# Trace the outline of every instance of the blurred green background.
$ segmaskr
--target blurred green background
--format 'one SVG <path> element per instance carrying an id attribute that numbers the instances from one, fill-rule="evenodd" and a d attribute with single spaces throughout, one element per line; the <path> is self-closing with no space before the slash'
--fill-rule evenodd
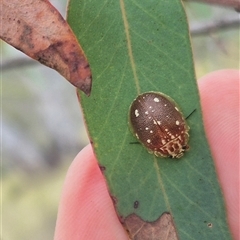
<path id="1" fill-rule="evenodd" d="M 2 145 L 1 149 L 2 165 L 2 232 L 1 239 L 8 240 L 18 239 L 25 240 L 53 239 L 58 205 L 65 176 L 68 168 L 76 154 L 87 144 L 88 140 L 76 94 L 75 88 L 56 72 L 30 59 L 22 53 L 1 41 L 1 95 L 2 117 L 1 121 L 2 127 Z M 232 9 L 193 3 L 185 3 L 191 30 L 193 51 L 197 78 L 215 70 L 226 68 L 239 68 L 239 30 L 235 21 L 239 18 L 239 14 Z M 67 0 L 50 1 L 65 17 L 66 13 Z M 210 24 L 215 24 L 225 22 L 230 24 L 224 29 L 215 28 L 207 29 Z"/>

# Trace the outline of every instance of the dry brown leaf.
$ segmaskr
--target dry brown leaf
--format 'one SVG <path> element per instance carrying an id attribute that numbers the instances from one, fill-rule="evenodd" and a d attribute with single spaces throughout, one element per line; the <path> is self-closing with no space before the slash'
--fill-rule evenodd
<path id="1" fill-rule="evenodd" d="M 156 221 L 150 222 L 148 222 L 143 220 L 138 216 L 136 214 L 132 214 L 127 217 L 124 221 L 124 225 L 128 233 L 131 240 L 178 240 L 177 234 L 172 217 L 170 213 L 164 212 Z"/>
<path id="2" fill-rule="evenodd" d="M 56 9 L 46 0 L 0 0 L 0 15 L 1 19 L 0 38 L 32 58 L 56 70 L 75 86 L 84 92 L 85 94 L 90 95 L 92 78 L 91 77 L 91 71 L 87 60 L 81 47 L 71 29 L 67 23 Z"/>

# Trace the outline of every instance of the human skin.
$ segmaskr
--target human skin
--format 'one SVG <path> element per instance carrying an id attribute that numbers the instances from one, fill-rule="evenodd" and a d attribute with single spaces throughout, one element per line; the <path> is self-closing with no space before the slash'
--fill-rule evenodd
<path id="1" fill-rule="evenodd" d="M 240 239 L 239 236 L 239 141 L 239 81 L 240 71 L 236 70 L 221 70 L 207 75 L 198 80 L 199 89 L 203 114 L 204 125 L 216 168 L 219 180 L 225 199 L 227 211 L 227 216 L 231 232 L 234 240 Z M 122 226 L 119 221 L 114 208 L 113 203 L 109 195 L 106 184 L 90 145 L 88 145 L 76 156 L 69 169 L 65 181 L 60 202 L 55 232 L 55 240 L 78 240 L 82 239 L 97 240 L 127 240 L 128 238 Z"/>

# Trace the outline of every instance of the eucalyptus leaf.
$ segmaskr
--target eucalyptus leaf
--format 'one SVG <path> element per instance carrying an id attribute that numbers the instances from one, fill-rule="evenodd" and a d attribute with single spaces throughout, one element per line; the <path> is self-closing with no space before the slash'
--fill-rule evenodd
<path id="1" fill-rule="evenodd" d="M 213 162 L 204 131 L 200 104 L 194 69 L 187 19 L 181 1 L 177 0 L 125 1 L 108 0 L 104 1 L 94 0 L 71 0 L 69 4 L 68 21 L 80 42 L 91 65 L 93 77 L 92 91 L 91 96 L 87 97 L 80 93 L 80 100 L 90 139 L 100 165 L 104 167 L 104 172 L 111 196 L 115 199 L 115 205 L 117 213 L 124 224 L 132 235 L 126 220 L 133 216 L 138 216 L 144 223 L 156 223 L 161 216 L 166 216 L 170 223 L 172 218 L 178 239 L 210 239 L 231 239 L 226 219 L 224 202 L 217 178 Z M 175 100 L 186 118 L 195 109 L 191 116 L 186 120 L 190 128 L 189 149 L 180 159 L 158 158 L 148 152 L 141 144 L 137 144 L 137 140 L 129 129 L 128 120 L 129 107 L 134 99 L 140 94 L 149 91 L 162 92 Z M 153 239 L 148 236 L 134 239 Z M 138 221 L 133 217 L 131 221 Z M 155 232 L 155 239 L 159 239 Z"/>

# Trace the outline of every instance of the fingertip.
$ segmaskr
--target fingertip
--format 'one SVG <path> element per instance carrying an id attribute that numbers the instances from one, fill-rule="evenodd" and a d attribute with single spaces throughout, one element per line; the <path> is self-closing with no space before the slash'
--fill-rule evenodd
<path id="1" fill-rule="evenodd" d="M 199 86 L 201 99 L 201 103 L 203 111 L 203 115 L 204 123 L 206 129 L 206 133 L 213 151 L 213 155 L 218 159 L 225 159 L 230 157 L 233 152 L 236 153 L 238 152 L 238 148 L 236 139 L 238 139 L 239 127 L 238 123 L 239 117 L 239 71 L 235 70 L 221 70 L 209 74 L 203 77 L 199 81 Z M 225 149 L 225 151 L 219 151 L 219 149 Z"/>
<path id="2" fill-rule="evenodd" d="M 236 153 L 238 153 L 238 147 L 236 139 L 238 139 L 239 129 L 238 121 L 239 119 L 239 71 L 235 70 L 221 70 L 209 74 L 201 78 L 198 83 L 199 83 L 201 102 L 203 113 L 204 124 L 206 131 L 207 136 L 213 152 L 214 157 L 217 159 L 229 159 L 233 152 L 235 153 L 235 157 L 230 160 L 234 161 L 236 158 Z M 221 151 L 222 148 L 226 151 Z"/>
<path id="3" fill-rule="evenodd" d="M 58 216 L 56 225 L 55 236 L 54 240 L 69 239 L 73 240 L 78 239 L 124 239 L 125 233 L 118 219 L 111 199 L 108 192 L 105 181 L 92 150 L 91 145 L 88 145 L 78 154 L 72 163 L 68 171 L 63 188 L 61 200 L 59 206 Z"/>
<path id="4" fill-rule="evenodd" d="M 239 145 L 238 141 L 239 137 L 239 78 L 240 72 L 237 70 L 221 70 L 209 74 L 203 77 L 198 81 L 200 93 L 204 124 L 206 131 L 207 138 L 209 142 L 216 167 L 220 183 L 225 197 L 228 215 L 228 219 L 234 238 L 238 240 L 239 208 L 239 198 L 238 194 L 239 188 Z"/>

